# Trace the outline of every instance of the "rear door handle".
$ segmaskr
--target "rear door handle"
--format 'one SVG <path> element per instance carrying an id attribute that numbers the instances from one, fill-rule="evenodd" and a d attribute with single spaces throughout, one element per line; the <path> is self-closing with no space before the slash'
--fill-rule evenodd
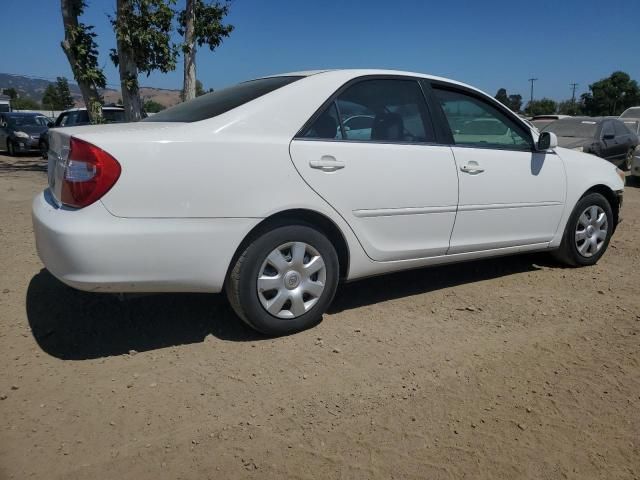
<path id="1" fill-rule="evenodd" d="M 484 172 L 484 169 L 480 167 L 478 163 L 474 161 L 470 161 L 466 164 L 461 166 L 460 169 L 463 172 L 471 174 L 478 174 Z"/>
<path id="2" fill-rule="evenodd" d="M 341 169 L 345 167 L 345 163 L 341 161 L 336 160 L 334 156 L 326 155 L 322 156 L 320 160 L 311 160 L 308 165 L 312 168 L 321 170 L 325 172 L 333 172 L 337 170 Z"/>

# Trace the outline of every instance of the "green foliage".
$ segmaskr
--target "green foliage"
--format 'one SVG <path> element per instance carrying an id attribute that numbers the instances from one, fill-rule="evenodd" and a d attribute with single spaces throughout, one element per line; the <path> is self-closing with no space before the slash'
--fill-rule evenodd
<path id="1" fill-rule="evenodd" d="M 196 93 L 196 97 L 203 95 L 206 93 L 207 93 L 204 89 L 202 82 L 200 80 L 196 80 L 196 87 L 195 85 Z"/>
<path id="2" fill-rule="evenodd" d="M 55 84 L 49 84 L 45 90 L 42 100 L 43 106 L 53 110 L 65 110 L 74 106 L 74 102 L 72 97 L 70 91 L 67 79 L 63 77 L 57 77 L 57 80 Z"/>
<path id="3" fill-rule="evenodd" d="M 587 115 L 594 116 L 619 115 L 627 108 L 640 104 L 640 89 L 637 82 L 631 79 L 626 72 L 616 71 L 606 78 L 589 85 L 590 92 L 583 94 L 581 98 L 584 105 L 584 110 Z"/>
<path id="4" fill-rule="evenodd" d="M 495 98 L 510 109 L 515 112 L 519 112 L 521 108 L 522 104 L 522 99 L 521 95 L 517 94 L 508 95 L 506 89 L 500 88 L 496 94 Z"/>
<path id="5" fill-rule="evenodd" d="M 222 42 L 224 38 L 228 37 L 234 29 L 233 25 L 223 23 L 223 18 L 229 14 L 229 3 L 222 4 L 218 2 L 208 3 L 204 0 L 193 0 L 195 4 L 194 29 L 194 37 L 195 41 L 199 47 L 207 45 L 211 51 L 215 50 Z M 186 11 L 182 10 L 178 15 L 178 33 L 183 36 L 185 35 L 187 19 Z M 189 53 L 189 46 L 185 42 L 182 46 L 183 53 Z"/>
<path id="6" fill-rule="evenodd" d="M 71 66 L 76 81 L 81 82 L 85 82 L 97 88 L 104 88 L 106 84 L 106 79 L 102 70 L 98 65 L 98 47 L 95 39 L 97 35 L 93 31 L 93 26 L 80 23 L 76 25 L 65 25 L 65 32 L 66 42 L 63 42 L 62 47 L 65 51 L 68 47 L 74 61 Z M 86 6 L 85 0 L 68 0 L 73 13 L 76 18 L 82 15 Z"/>
<path id="7" fill-rule="evenodd" d="M 149 76 L 152 71 L 157 70 L 166 73 L 175 69 L 178 51 L 176 45 L 172 43 L 170 37 L 174 13 L 170 6 L 174 4 L 176 0 L 124 0 L 125 8 L 120 9 L 117 18 L 111 17 L 110 20 L 116 34 L 116 38 L 131 55 L 138 70 L 145 73 Z M 120 60 L 118 51 L 111 49 L 110 56 L 115 65 L 118 66 Z M 131 87 L 137 87 L 137 78 L 128 78 Z"/>
<path id="8" fill-rule="evenodd" d="M 11 87 L 3 90 L 3 94 L 9 96 L 11 100 L 15 100 L 16 99 L 18 95 L 16 89 L 12 87 Z"/>
<path id="9" fill-rule="evenodd" d="M 531 116 L 550 114 L 554 114 L 556 112 L 557 106 L 556 102 L 551 99 L 545 98 L 538 100 L 534 100 L 528 103 L 525 109 L 525 113 Z"/>
<path id="10" fill-rule="evenodd" d="M 18 110 L 40 110 L 40 104 L 33 99 L 26 97 L 21 98 L 17 98 L 11 102 L 12 108 Z"/>
<path id="11" fill-rule="evenodd" d="M 559 114 L 575 116 L 582 115 L 583 113 L 581 104 L 570 99 L 558 103 L 558 112 Z"/>
<path id="12" fill-rule="evenodd" d="M 153 100 L 147 100 L 144 104 L 144 110 L 148 113 L 156 113 L 165 109 L 166 107 L 163 105 Z"/>

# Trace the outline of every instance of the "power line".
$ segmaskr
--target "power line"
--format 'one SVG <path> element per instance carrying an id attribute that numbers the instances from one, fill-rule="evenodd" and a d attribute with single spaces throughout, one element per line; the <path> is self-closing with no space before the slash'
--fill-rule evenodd
<path id="1" fill-rule="evenodd" d="M 533 102 L 534 94 L 534 82 L 538 80 L 538 78 L 531 78 L 527 80 L 531 83 L 531 84 L 530 102 Z"/>

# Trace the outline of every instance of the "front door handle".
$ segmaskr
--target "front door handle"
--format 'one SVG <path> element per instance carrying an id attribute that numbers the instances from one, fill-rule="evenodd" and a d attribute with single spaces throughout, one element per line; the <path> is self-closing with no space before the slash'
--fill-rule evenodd
<path id="1" fill-rule="evenodd" d="M 333 172 L 337 170 L 341 169 L 345 167 L 345 163 L 341 161 L 336 160 L 334 156 L 326 155 L 322 156 L 320 160 L 311 160 L 308 165 L 312 168 L 321 170 L 325 172 Z"/>
<path id="2" fill-rule="evenodd" d="M 466 164 L 461 166 L 460 169 L 463 172 L 471 174 L 478 174 L 484 172 L 484 169 L 480 167 L 478 163 L 474 161 L 470 161 Z"/>

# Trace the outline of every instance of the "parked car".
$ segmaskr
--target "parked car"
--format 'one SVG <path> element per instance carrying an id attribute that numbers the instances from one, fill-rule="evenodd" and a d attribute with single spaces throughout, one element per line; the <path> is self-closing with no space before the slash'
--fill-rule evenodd
<path id="1" fill-rule="evenodd" d="M 560 146 L 596 155 L 628 170 L 630 167 L 634 152 L 639 142 L 638 136 L 634 134 L 619 120 L 610 118 L 594 117 L 571 117 L 554 122 L 543 129 L 543 131 L 553 132 L 557 135 Z"/>
<path id="2" fill-rule="evenodd" d="M 530 121 L 538 130 L 542 130 L 548 125 L 557 120 L 565 118 L 570 118 L 570 116 L 566 115 L 552 114 L 547 115 L 539 115 L 532 117 Z"/>
<path id="3" fill-rule="evenodd" d="M 5 112 L 0 114 L 0 146 L 6 150 L 11 157 L 21 152 L 27 152 L 40 149 L 40 142 L 41 134 L 47 132 L 48 128 L 46 117 L 38 113 L 24 112 Z"/>
<path id="4" fill-rule="evenodd" d="M 619 118 L 632 132 L 640 138 L 640 107 L 631 107 L 621 114 Z M 633 177 L 640 178 L 640 147 L 636 147 L 631 163 L 629 171 Z"/>
<path id="5" fill-rule="evenodd" d="M 74 108 L 61 112 L 58 116 L 53 126 L 56 127 L 65 127 L 85 125 L 89 125 L 90 123 L 88 113 L 86 108 Z M 102 112 L 105 123 L 120 123 L 125 122 L 124 108 L 120 106 L 103 106 Z"/>
<path id="6" fill-rule="evenodd" d="M 51 129 L 48 189 L 33 200 L 34 231 L 39 255 L 51 273 L 75 289 L 105 292 L 225 292 L 238 316 L 259 331 L 276 336 L 315 326 L 331 302 L 340 280 L 351 280 L 406 269 L 532 251 L 553 251 L 559 260 L 573 266 L 594 265 L 604 253 L 617 224 L 623 192 L 623 172 L 598 157 L 558 147 L 555 133 L 535 131 L 491 96 L 462 83 L 421 74 L 379 70 L 338 70 L 283 75 L 256 79 L 201 96 L 133 124 Z M 351 138 L 339 113 L 345 101 L 376 113 L 367 138 Z M 451 126 L 479 123 L 472 136 Z"/>

